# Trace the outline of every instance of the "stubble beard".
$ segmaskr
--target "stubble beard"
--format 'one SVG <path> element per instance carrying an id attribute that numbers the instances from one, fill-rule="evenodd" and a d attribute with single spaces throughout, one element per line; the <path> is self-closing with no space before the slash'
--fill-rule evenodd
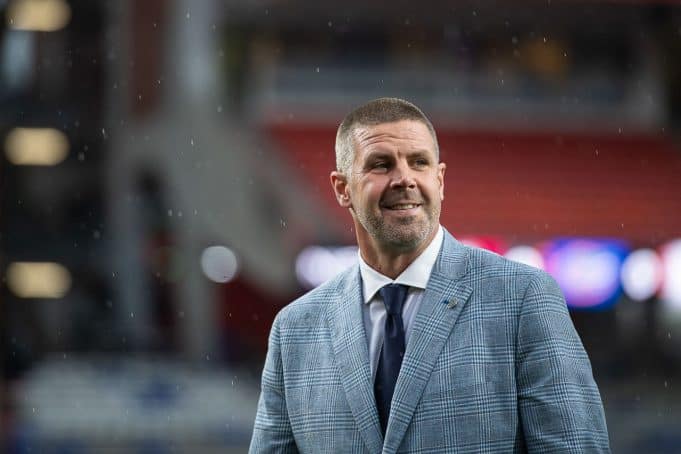
<path id="1" fill-rule="evenodd" d="M 396 219 L 389 221 L 383 216 L 368 212 L 355 212 L 360 223 L 369 234 L 373 238 L 380 244 L 395 251 L 406 252 L 417 249 L 429 236 L 435 227 L 439 218 L 439 209 L 435 207 L 426 208 L 422 204 L 425 216 L 412 216 Z"/>

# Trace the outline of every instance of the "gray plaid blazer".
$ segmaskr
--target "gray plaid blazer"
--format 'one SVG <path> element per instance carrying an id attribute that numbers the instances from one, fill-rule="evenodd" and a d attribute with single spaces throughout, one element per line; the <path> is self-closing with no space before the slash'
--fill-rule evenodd
<path id="1" fill-rule="evenodd" d="M 418 313 L 396 385 L 385 438 L 381 432 L 373 391 L 362 313 L 361 279 L 358 264 L 290 304 L 278 314 L 272 326 L 250 452 L 357 453 L 418 453 L 609 452 L 609 442 L 601 399 L 591 371 L 589 360 L 568 314 L 563 297 L 555 281 L 544 272 L 462 244 L 447 232 Z"/>

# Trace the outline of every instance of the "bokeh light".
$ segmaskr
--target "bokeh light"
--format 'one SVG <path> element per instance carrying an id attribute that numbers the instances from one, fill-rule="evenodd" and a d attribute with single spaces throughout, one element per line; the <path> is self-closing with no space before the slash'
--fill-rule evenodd
<path id="1" fill-rule="evenodd" d="M 458 239 L 464 244 L 473 247 L 477 247 L 499 254 L 503 254 L 507 249 L 506 243 L 501 239 L 496 237 L 488 236 L 463 236 Z"/>
<path id="2" fill-rule="evenodd" d="M 620 281 L 619 277 L 621 264 L 626 253 L 626 249 L 619 243 L 615 241 L 583 239 L 560 240 L 550 244 L 546 251 L 546 269 L 556 280 L 564 292 L 568 305 L 573 308 L 605 309 L 615 303 L 620 290 Z"/>
<path id="3" fill-rule="evenodd" d="M 334 247 L 310 246 L 301 251 L 296 261 L 296 274 L 300 283 L 307 288 L 313 288 L 325 282 L 350 266 L 357 261 L 357 248 L 354 246 Z"/>
<path id="4" fill-rule="evenodd" d="M 544 270 L 544 260 L 539 250 L 531 246 L 524 245 L 512 246 L 505 254 L 505 257 L 511 260 L 531 266 Z"/>
<path id="5" fill-rule="evenodd" d="M 71 10 L 67 2 L 63 0 L 14 0 L 9 5 L 6 12 L 7 24 L 10 28 L 17 30 L 32 31 L 51 32 L 59 30 L 63 28 L 69 23 L 71 16 Z"/>
<path id="6" fill-rule="evenodd" d="M 663 302 L 670 309 L 676 312 L 681 312 L 681 239 L 676 239 L 664 245 L 661 250 L 662 261 L 664 265 L 664 276 L 660 296 Z"/>
<path id="7" fill-rule="evenodd" d="M 662 281 L 663 273 L 662 264 L 658 255 L 653 249 L 640 249 L 631 253 L 623 262 L 621 272 L 621 280 L 624 291 L 631 299 L 638 301 L 643 301 L 651 297 L 657 292 Z"/>
<path id="8" fill-rule="evenodd" d="M 17 296 L 23 298 L 61 298 L 67 293 L 71 285 L 71 276 L 68 270 L 61 264 L 50 262 L 16 262 L 9 265 L 7 271 L 7 284 L 10 290 Z"/>
<path id="9" fill-rule="evenodd" d="M 205 249 L 201 256 L 201 268 L 206 277 L 212 281 L 218 283 L 227 283 L 234 279 L 238 271 L 238 261 L 234 252 L 225 246 L 212 246 Z"/>
<path id="10" fill-rule="evenodd" d="M 12 164 L 19 165 L 36 165 L 49 166 L 58 164 L 66 158 L 69 148 L 69 143 L 65 134 L 58 130 L 51 128 L 27 128 L 19 127 L 11 130 L 8 134 L 5 141 L 5 152 L 8 159 Z"/>

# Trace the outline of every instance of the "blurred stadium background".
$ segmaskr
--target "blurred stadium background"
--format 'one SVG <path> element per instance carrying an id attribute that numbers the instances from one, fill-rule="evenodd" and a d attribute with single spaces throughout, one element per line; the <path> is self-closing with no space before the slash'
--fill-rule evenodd
<path id="1" fill-rule="evenodd" d="M 2 142 L 0 201 L 0 446 L 7 453 L 170 452 L 245 452 L 249 440 L 269 328 L 275 312 L 357 258 L 349 215 L 336 206 L 329 183 L 335 128 L 350 108 L 377 96 L 400 96 L 419 104 L 433 119 L 448 168 L 442 224 L 460 239 L 548 270 L 562 286 L 602 391 L 614 453 L 681 452 L 681 7 L 678 2 L 545 0 L 444 2 L 146 0 L 142 1 L 0 0 L 4 20 L 0 35 L 0 135 Z"/>

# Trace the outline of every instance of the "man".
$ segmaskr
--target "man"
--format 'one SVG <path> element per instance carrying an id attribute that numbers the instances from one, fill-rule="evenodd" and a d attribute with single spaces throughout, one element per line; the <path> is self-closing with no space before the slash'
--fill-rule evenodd
<path id="1" fill-rule="evenodd" d="M 371 101 L 348 115 L 338 129 L 336 141 L 337 170 L 330 175 L 337 202 L 351 212 L 359 248 L 358 264 L 284 308 L 273 322 L 250 452 L 354 453 L 441 452 L 609 452 L 609 444 L 602 404 L 585 351 L 573 326 L 558 286 L 547 274 L 479 249 L 462 245 L 439 225 L 446 166 L 440 162 L 436 136 L 430 121 L 412 104 L 392 97 Z"/>

